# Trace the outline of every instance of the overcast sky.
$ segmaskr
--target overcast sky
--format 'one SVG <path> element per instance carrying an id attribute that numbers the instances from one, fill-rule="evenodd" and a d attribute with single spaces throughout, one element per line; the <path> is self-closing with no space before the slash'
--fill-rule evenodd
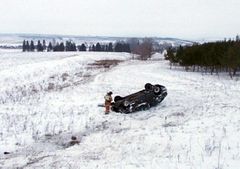
<path id="1" fill-rule="evenodd" d="M 150 36 L 169 37 L 186 38 L 184 39 L 233 37 L 240 32 L 240 0 L 0 0 L 0 33 L 29 33 L 52 34 L 80 35 L 103 36 Z"/>

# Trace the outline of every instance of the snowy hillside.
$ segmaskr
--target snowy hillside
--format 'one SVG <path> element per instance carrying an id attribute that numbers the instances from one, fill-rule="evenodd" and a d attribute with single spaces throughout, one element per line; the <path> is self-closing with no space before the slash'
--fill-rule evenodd
<path id="1" fill-rule="evenodd" d="M 58 42 L 71 40 L 75 42 L 78 45 L 84 43 L 91 44 L 95 44 L 98 42 L 103 43 L 101 44 L 112 42 L 114 43 L 118 41 L 126 41 L 130 38 L 128 37 L 115 37 L 95 36 L 81 36 L 53 35 L 47 35 L 29 34 L 0 34 L 0 47 L 3 46 L 12 46 L 14 47 L 21 46 L 23 42 L 23 40 L 31 40 L 35 41 L 40 40 L 45 40 L 48 42 L 53 40 Z M 171 44 L 172 46 L 176 46 L 183 45 L 181 46 L 191 45 L 195 42 L 191 41 L 174 38 L 165 38 L 153 37 L 154 40 L 159 44 Z M 140 37 L 139 37 L 138 39 L 144 39 Z"/>
<path id="2" fill-rule="evenodd" d="M 240 81 L 236 79 L 230 80 L 226 77 L 220 77 L 197 73 L 186 72 L 180 68 L 169 69 L 168 61 L 163 60 L 161 55 L 156 55 L 154 60 L 146 61 L 131 60 L 131 55 L 123 53 L 25 53 L 17 52 L 13 53 L 1 52 L 0 58 L 0 168 L 87 168 L 120 168 L 124 169 L 129 168 L 154 169 L 158 168 L 167 169 L 240 169 L 240 108 L 239 104 L 240 96 Z M 154 84 L 160 83 L 168 88 L 168 95 L 162 103 L 150 110 L 129 114 L 118 114 L 113 112 L 108 115 L 104 115 L 104 108 L 96 106 L 103 101 L 103 97 L 105 93 L 111 90 L 114 95 L 127 95 L 142 89 L 147 82 Z M 97 63 L 102 60 L 113 62 L 117 61 L 118 65 L 108 67 Z M 79 145 L 68 146 L 72 136 L 76 136 L 81 141 Z"/>

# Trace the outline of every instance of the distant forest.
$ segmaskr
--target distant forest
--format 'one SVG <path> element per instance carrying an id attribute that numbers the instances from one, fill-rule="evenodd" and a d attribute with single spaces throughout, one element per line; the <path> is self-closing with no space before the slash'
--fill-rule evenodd
<path id="1" fill-rule="evenodd" d="M 150 38 L 146 38 L 140 41 L 140 40 L 134 38 L 127 41 L 128 42 L 122 41 L 121 41 L 114 43 L 111 42 L 107 44 L 106 43 L 102 44 L 98 43 L 89 45 L 85 43 L 83 43 L 80 45 L 76 45 L 74 42 L 70 41 L 62 42 L 58 42 L 54 43 L 50 42 L 47 45 L 45 40 L 42 41 L 38 40 L 36 44 L 32 39 L 30 42 L 27 40 L 23 40 L 22 51 L 25 52 L 62 52 L 67 51 L 65 52 L 72 51 L 82 51 L 109 52 L 123 52 L 136 54 L 138 59 L 145 60 L 146 60 L 152 56 L 155 52 L 158 52 L 163 49 L 153 47 L 157 45 L 156 44 L 153 39 Z"/>
<path id="2" fill-rule="evenodd" d="M 22 49 L 23 52 L 35 52 L 33 51 L 41 52 L 45 51 L 50 52 L 54 52 L 73 51 L 93 51 L 102 52 L 100 51 L 107 52 L 124 52 L 131 53 L 130 45 L 127 43 L 121 42 L 117 42 L 114 46 L 111 42 L 107 44 L 103 44 L 97 43 L 92 45 L 88 45 L 84 44 L 84 43 L 80 45 L 76 45 L 74 42 L 70 41 L 66 41 L 65 43 L 61 42 L 54 43 L 50 42 L 47 45 L 45 40 L 42 41 L 38 40 L 36 46 L 34 42 L 35 41 L 28 41 L 24 40 L 23 42 Z"/>
<path id="3" fill-rule="evenodd" d="M 240 39 L 238 35 L 235 40 L 227 40 L 216 42 L 207 43 L 201 44 L 195 44 L 192 46 L 184 47 L 180 46 L 180 47 L 176 49 L 170 48 L 167 50 L 167 54 L 165 55 L 165 59 L 170 60 L 171 66 L 177 64 L 185 67 L 186 70 L 206 72 L 210 72 L 211 74 L 215 73 L 224 72 L 228 72 L 231 77 L 236 75 L 240 70 Z"/>

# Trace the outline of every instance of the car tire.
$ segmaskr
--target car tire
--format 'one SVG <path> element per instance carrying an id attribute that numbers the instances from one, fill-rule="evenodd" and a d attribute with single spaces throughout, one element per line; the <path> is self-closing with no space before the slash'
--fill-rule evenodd
<path id="1" fill-rule="evenodd" d="M 161 86 L 159 85 L 155 85 L 153 88 L 153 89 L 154 94 L 158 95 L 161 94 L 162 90 L 161 91 Z"/>
<path id="2" fill-rule="evenodd" d="M 149 83 L 146 83 L 145 86 L 145 90 L 148 91 L 152 91 L 153 89 L 153 85 Z"/>
<path id="3" fill-rule="evenodd" d="M 114 98 L 114 102 L 115 102 L 119 101 L 123 99 L 121 96 L 115 96 Z"/>
<path id="4" fill-rule="evenodd" d="M 126 100 L 123 102 L 124 107 L 128 107 L 130 104 L 130 102 Z"/>

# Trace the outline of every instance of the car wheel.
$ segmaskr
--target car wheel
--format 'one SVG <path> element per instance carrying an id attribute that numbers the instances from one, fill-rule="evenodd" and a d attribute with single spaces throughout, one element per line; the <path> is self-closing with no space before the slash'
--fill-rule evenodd
<path id="1" fill-rule="evenodd" d="M 123 99 L 121 96 L 115 96 L 114 101 L 115 102 L 119 101 Z"/>
<path id="2" fill-rule="evenodd" d="M 153 89 L 153 85 L 149 83 L 146 83 L 145 86 L 145 90 L 148 91 L 152 91 Z"/>
<path id="3" fill-rule="evenodd" d="M 158 95 L 161 94 L 162 90 L 161 92 L 161 86 L 159 85 L 155 85 L 153 88 L 154 93 Z"/>
<path id="4" fill-rule="evenodd" d="M 126 100 L 123 102 L 123 104 L 126 108 L 127 107 L 130 105 L 130 102 Z"/>

